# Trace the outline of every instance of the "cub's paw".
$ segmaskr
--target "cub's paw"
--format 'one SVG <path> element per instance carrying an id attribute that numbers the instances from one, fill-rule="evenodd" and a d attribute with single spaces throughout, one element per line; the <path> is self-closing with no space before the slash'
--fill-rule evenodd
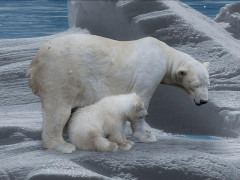
<path id="1" fill-rule="evenodd" d="M 127 150 L 131 149 L 132 145 L 129 143 L 126 142 L 121 144 L 120 143 L 119 148 L 123 150 Z"/>
<path id="2" fill-rule="evenodd" d="M 118 150 L 118 145 L 116 143 L 112 142 L 110 142 L 108 147 L 107 150 L 107 151 L 112 152 L 114 152 Z"/>
<path id="3" fill-rule="evenodd" d="M 155 135 L 149 130 L 141 130 L 143 131 L 138 131 L 134 132 L 133 136 L 139 140 L 139 141 L 144 142 L 156 142 L 157 140 Z"/>
<path id="4" fill-rule="evenodd" d="M 126 143 L 130 144 L 132 147 L 134 144 L 134 142 L 129 140 L 126 140 Z"/>

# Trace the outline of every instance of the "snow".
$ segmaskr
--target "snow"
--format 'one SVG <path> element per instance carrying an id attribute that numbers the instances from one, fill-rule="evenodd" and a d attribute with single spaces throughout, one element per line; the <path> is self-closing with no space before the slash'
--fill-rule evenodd
<path id="1" fill-rule="evenodd" d="M 239 142 L 235 139 L 203 140 L 199 140 L 187 138 L 175 137 L 171 135 L 165 134 L 160 131 L 155 130 L 158 140 L 156 143 L 139 143 L 138 141 L 130 151 L 118 151 L 115 153 L 104 153 L 77 151 L 71 154 L 64 154 L 44 149 L 41 141 L 40 128 L 42 123 L 40 108 L 33 104 L 31 109 L 30 107 L 22 108 L 20 112 L 11 111 L 0 115 L 0 118 L 4 117 L 7 121 L 1 122 L 1 143 L 4 142 L 0 148 L 0 157 L 1 161 L 0 168 L 0 180 L 4 177 L 14 177 L 18 179 L 74 179 L 78 178 L 101 179 L 139 179 L 143 178 L 156 179 L 160 178 L 167 179 L 172 179 L 177 176 L 180 179 L 220 179 L 237 180 L 240 174 L 240 155 Z M 129 128 L 127 131 L 129 138 Z"/>
<path id="2" fill-rule="evenodd" d="M 227 31 L 231 32 L 234 37 L 238 39 L 240 39 L 240 2 L 239 2 L 232 4 L 228 4 L 221 8 L 219 13 L 215 18 L 214 20 L 219 23 L 220 23 L 224 26 Z"/>
<path id="3" fill-rule="evenodd" d="M 69 19 L 72 29 L 64 33 L 46 37 L 9 40 L 0 40 L 0 158 L 0 180 L 17 179 L 59 179 L 136 179 L 201 180 L 205 179 L 218 180 L 238 180 L 240 176 L 240 138 L 232 138 L 240 135 L 240 113 L 239 94 L 240 86 L 239 81 L 240 41 L 232 36 L 221 24 L 217 23 L 180 2 L 176 1 L 138 1 L 134 0 L 128 1 L 78 1 L 70 0 L 69 5 Z M 44 42 L 67 33 L 88 33 L 88 32 L 120 40 L 126 40 L 135 39 L 146 36 L 154 36 L 174 47 L 190 54 L 201 62 L 210 61 L 211 65 L 210 69 L 211 85 L 209 94 L 210 102 L 206 105 L 199 107 L 193 105 L 185 94 L 180 90 L 172 87 L 160 85 L 150 104 L 148 121 L 157 136 L 157 143 L 141 143 L 133 139 L 136 143 L 130 151 L 118 151 L 114 153 L 104 153 L 77 151 L 71 154 L 64 154 L 44 149 L 41 140 L 42 117 L 40 99 L 33 95 L 28 85 L 28 80 L 25 76 L 26 69 L 38 50 Z M 129 139 L 131 131 L 128 125 L 127 133 Z M 75 29 L 75 25 L 88 30 Z M 216 138 L 205 138 L 210 136 Z"/>

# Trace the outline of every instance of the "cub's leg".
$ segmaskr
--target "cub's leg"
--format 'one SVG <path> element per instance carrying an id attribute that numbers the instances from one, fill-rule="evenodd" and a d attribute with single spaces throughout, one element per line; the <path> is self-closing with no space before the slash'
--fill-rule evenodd
<path id="1" fill-rule="evenodd" d="M 134 142 L 126 139 L 124 130 L 122 133 L 123 143 L 119 146 L 121 149 L 128 150 L 134 145 Z"/>
<path id="2" fill-rule="evenodd" d="M 70 116 L 71 110 L 71 106 L 67 106 L 63 103 L 58 101 L 52 101 L 50 102 L 46 100 L 42 100 L 43 116 L 43 123 L 42 138 L 44 147 L 61 152 L 66 153 L 70 153 L 74 151 L 75 151 L 76 147 L 73 145 L 69 143 L 65 142 L 62 136 L 63 132 L 63 129 L 68 120 Z M 51 103 L 54 102 L 56 103 Z"/>
<path id="3" fill-rule="evenodd" d="M 89 142 L 90 142 L 93 144 L 91 145 L 92 149 L 90 150 L 96 151 L 109 152 L 113 152 L 117 151 L 118 147 L 118 145 L 117 144 L 113 142 L 109 142 L 109 140 L 94 132 L 89 132 Z"/>
<path id="4" fill-rule="evenodd" d="M 124 131 L 119 131 L 115 132 L 116 133 L 110 135 L 109 138 L 110 141 L 115 142 L 118 144 L 119 148 L 125 150 L 129 150 L 132 146 L 135 143 L 131 141 L 127 141 L 125 135 Z"/>
<path id="5" fill-rule="evenodd" d="M 131 145 L 132 147 L 134 144 L 134 142 L 126 139 L 124 131 L 122 133 L 122 137 L 124 141 L 124 143 L 127 143 Z"/>

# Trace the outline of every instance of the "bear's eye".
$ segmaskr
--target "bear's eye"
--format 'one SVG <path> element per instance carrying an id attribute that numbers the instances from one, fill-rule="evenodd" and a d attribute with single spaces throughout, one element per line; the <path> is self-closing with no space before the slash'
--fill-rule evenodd
<path id="1" fill-rule="evenodd" d="M 190 91 L 194 91 L 196 89 L 192 87 L 189 87 L 188 90 Z"/>
<path id="2" fill-rule="evenodd" d="M 136 106 L 136 109 L 134 110 L 139 111 L 141 110 L 141 107 L 140 106 Z"/>
<path id="3" fill-rule="evenodd" d="M 145 108 L 139 107 L 138 106 L 137 111 L 143 111 L 144 109 Z"/>

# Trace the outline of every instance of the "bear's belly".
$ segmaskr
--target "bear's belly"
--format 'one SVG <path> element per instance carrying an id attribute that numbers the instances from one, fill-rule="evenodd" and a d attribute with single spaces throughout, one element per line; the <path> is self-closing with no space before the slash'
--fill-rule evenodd
<path id="1" fill-rule="evenodd" d="M 74 107 L 85 107 L 85 106 L 93 104 L 99 100 L 107 96 L 122 94 L 126 94 L 130 93 L 135 92 L 148 102 L 148 101 L 156 87 L 156 86 L 159 82 L 157 80 L 151 81 L 143 79 L 141 81 L 141 75 L 140 77 L 136 76 L 133 78 L 129 78 L 127 77 L 123 78 L 115 77 L 114 75 L 106 78 L 101 77 L 95 78 L 89 77 L 87 81 L 85 81 L 83 85 L 79 87 L 81 87 L 81 93 L 76 97 L 75 98 Z"/>
<path id="2" fill-rule="evenodd" d="M 81 107 L 82 107 L 93 104 L 104 97 L 112 95 L 125 94 L 132 92 L 128 90 L 128 88 L 127 83 L 105 83 L 102 81 L 92 81 L 90 80 L 89 82 L 84 85 L 85 86 L 80 88 L 85 90 L 81 93 L 76 97 L 75 96 L 75 101 L 74 106 Z"/>

